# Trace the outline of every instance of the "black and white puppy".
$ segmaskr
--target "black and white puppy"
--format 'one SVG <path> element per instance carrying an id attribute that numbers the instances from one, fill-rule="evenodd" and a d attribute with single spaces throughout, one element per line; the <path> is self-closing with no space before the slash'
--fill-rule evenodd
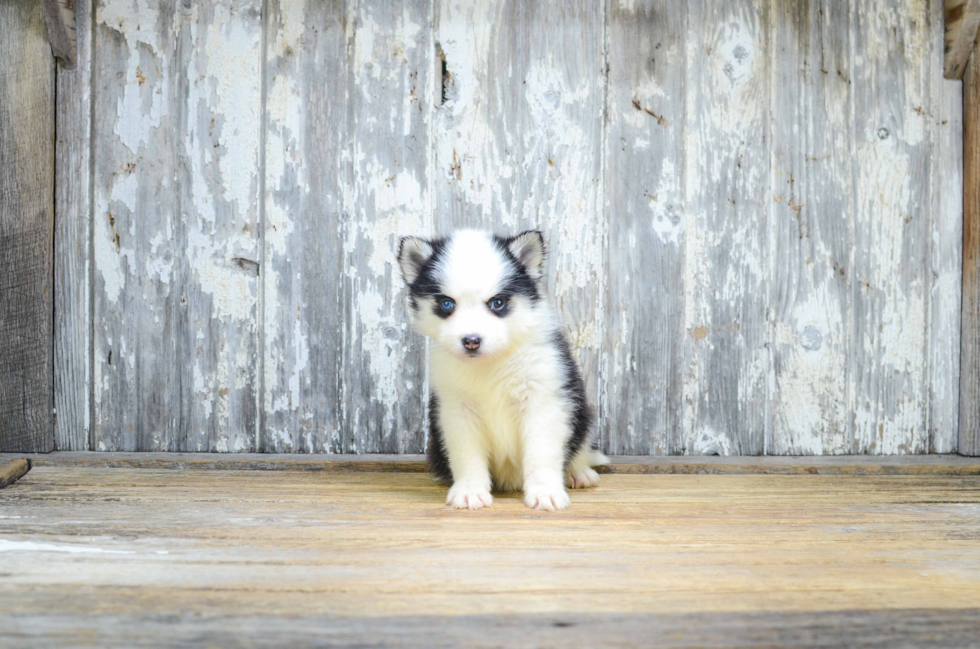
<path id="1" fill-rule="evenodd" d="M 441 239 L 402 238 L 398 258 L 408 289 L 412 326 L 433 340 L 430 353 L 431 397 L 429 407 L 430 431 L 428 451 L 430 466 L 436 477 L 450 486 L 446 503 L 457 509 L 478 509 L 492 505 L 491 490 L 523 491 L 526 506 L 549 511 L 565 509 L 571 503 L 564 487 L 582 488 L 597 485 L 599 477 L 592 467 L 608 461 L 589 444 L 593 415 L 585 396 L 583 381 L 557 320 L 544 294 L 545 247 L 541 232 L 529 231 L 507 239 L 482 231 L 463 230 Z"/>

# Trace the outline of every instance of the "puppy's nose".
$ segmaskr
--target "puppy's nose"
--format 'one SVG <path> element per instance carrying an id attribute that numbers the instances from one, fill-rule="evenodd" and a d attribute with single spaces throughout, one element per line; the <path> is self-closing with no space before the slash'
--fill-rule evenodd
<path id="1" fill-rule="evenodd" d="M 467 350 L 474 351 L 480 348 L 481 340 L 480 336 L 471 335 L 462 338 L 462 344 Z"/>

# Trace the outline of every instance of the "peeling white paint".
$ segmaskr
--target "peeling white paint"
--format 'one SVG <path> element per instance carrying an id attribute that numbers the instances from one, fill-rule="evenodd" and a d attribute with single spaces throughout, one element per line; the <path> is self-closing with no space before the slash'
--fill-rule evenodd
<path id="1" fill-rule="evenodd" d="M 238 219 L 247 220 L 250 207 L 254 204 L 258 185 L 257 176 L 260 126 L 259 106 L 261 75 L 260 39 L 261 33 L 256 23 L 247 23 L 230 15 L 227 8 L 219 4 L 214 6 L 214 16 L 209 27 L 205 50 L 213 99 L 210 105 L 216 118 L 221 118 L 219 142 L 224 151 L 218 156 L 222 182 L 223 196 L 237 211 Z"/>
<path id="2" fill-rule="evenodd" d="M 698 455 L 714 455 L 727 456 L 732 454 L 731 441 L 730 437 L 727 433 L 713 430 L 708 427 L 701 427 L 695 435 L 693 441 L 692 453 Z"/>
<path id="3" fill-rule="evenodd" d="M 680 246 L 683 240 L 685 225 L 684 205 L 679 201 L 681 193 L 679 183 L 680 177 L 673 161 L 665 157 L 661 162 L 661 173 L 657 183 L 652 189 L 648 196 L 648 204 L 652 214 L 651 227 L 664 243 L 668 243 L 675 246 Z"/>
<path id="4" fill-rule="evenodd" d="M 393 255 L 398 236 L 470 225 L 510 230 L 538 226 L 549 235 L 551 290 L 605 413 L 623 393 L 632 406 L 669 381 L 669 364 L 679 364 L 680 383 L 662 391 L 681 403 L 677 431 L 653 431 L 643 418 L 621 417 L 632 448 L 724 454 L 743 452 L 735 427 L 769 389 L 780 392 L 767 421 L 796 453 L 849 451 L 851 442 L 879 453 L 924 450 L 923 423 L 950 420 L 929 412 L 928 391 L 936 403 L 954 403 L 953 375 L 937 381 L 935 365 L 945 362 L 928 335 L 958 328 L 959 275 L 938 261 L 959 234 L 950 225 L 921 227 L 933 236 L 931 261 L 914 240 L 921 222 L 959 209 L 923 192 L 921 167 L 933 152 L 941 119 L 929 73 L 942 27 L 921 0 L 876 9 L 860 3 L 856 17 L 868 46 L 843 66 L 821 109 L 834 129 L 808 165 L 853 150 L 854 209 L 827 215 L 821 205 L 768 205 L 790 179 L 769 173 L 770 135 L 807 143 L 815 127 L 806 108 L 821 71 L 802 70 L 798 122 L 773 135 L 772 95 L 786 80 L 772 68 L 772 27 L 758 5 L 686 9 L 711 18 L 710 28 L 652 42 L 657 73 L 638 55 L 635 70 L 604 72 L 604 10 L 549 13 L 564 38 L 509 51 L 510 18 L 497 2 L 441 0 L 430 16 L 412 6 L 355 3 L 346 9 L 344 34 L 313 24 L 310 4 L 285 2 L 272 14 L 267 61 L 262 61 L 259 2 L 192 3 L 172 16 L 147 0 L 111 1 L 97 6 L 99 29 L 123 54 L 103 129 L 120 159 L 100 163 L 93 225 L 95 278 L 101 301 L 96 329 L 109 332 L 96 349 L 114 352 L 112 366 L 100 358 L 92 369 L 98 448 L 116 448 L 114 409 L 155 354 L 136 333 L 121 337 L 114 323 L 134 308 L 145 309 L 141 322 L 161 330 L 174 313 L 191 313 L 187 365 L 197 448 L 227 452 L 252 449 L 254 431 L 238 431 L 243 395 L 257 388 L 257 335 L 264 331 L 264 392 L 255 397 L 270 421 L 264 440 L 271 450 L 375 450 L 379 442 L 362 430 L 396 434 L 425 385 L 420 342 L 408 338 Z M 621 292 L 638 295 L 676 267 L 676 326 L 650 335 L 679 338 L 680 359 L 651 359 L 638 331 L 650 326 Z M 792 218 L 801 224 L 800 252 L 815 257 L 779 313 L 767 313 L 771 283 L 782 277 L 771 218 Z M 320 367 L 324 334 L 313 326 L 335 328 L 343 361 L 338 422 L 330 420 L 310 385 L 338 367 Z M 603 155 L 645 161 L 625 212 L 606 213 Z M 859 264 L 806 233 L 808 218 L 846 233 Z M 171 195 L 175 189 L 184 213 L 142 229 L 147 202 Z M 315 166 L 325 147 L 315 133 L 341 132 L 329 183 Z M 338 242 L 323 255 L 342 255 L 306 277 L 311 248 L 332 237 Z M 266 160 L 259 160 L 262 71 L 267 71 Z M 609 248 L 613 220 L 636 219 L 638 229 L 618 239 L 627 249 Z M 607 81 L 610 122 L 632 137 L 602 146 Z M 180 172 L 152 160 L 159 141 L 173 142 Z M 348 58 L 339 74 L 322 56 L 334 38 Z M 449 73 L 446 100 L 440 98 L 441 66 L 430 38 L 438 43 Z M 153 422 L 153 443 L 166 448 L 169 422 Z M 717 376 L 720 353 L 731 354 L 731 376 Z M 683 101 L 682 119 L 661 117 L 661 109 Z M 264 205 L 264 251 L 258 250 L 258 204 Z M 623 0 L 616 15 L 642 11 L 638 2 Z M 318 232 L 328 213 L 340 232 Z M 663 246 L 664 256 L 649 262 L 647 246 Z M 233 260 L 260 262 L 258 277 Z M 188 94 L 176 98 L 174 66 Z M 833 262 L 847 268 L 844 280 L 830 272 Z M 180 101 L 184 124 L 168 113 Z M 860 296 L 858 305 L 839 299 L 842 292 Z M 869 99 L 865 88 L 894 88 Z M 624 274 L 608 295 L 610 274 Z M 769 354 L 780 356 L 780 372 L 775 374 Z"/>
<path id="5" fill-rule="evenodd" d="M 167 99 L 170 93 L 167 74 L 161 74 L 157 80 L 153 69 L 166 70 L 168 61 L 165 50 L 157 43 L 160 16 L 156 3 L 146 0 L 137 0 L 133 2 L 115 2 L 97 3 L 96 22 L 119 32 L 126 40 L 129 52 L 122 96 L 116 107 L 116 121 L 114 131 L 124 145 L 135 155 L 140 153 L 140 148 L 148 142 L 150 130 L 161 128 L 163 116 L 168 112 Z M 146 79 L 151 79 L 151 85 L 146 85 Z"/>
<path id="6" fill-rule="evenodd" d="M 303 57 L 309 54 L 304 42 L 307 27 L 306 12 L 303 3 L 285 3 L 279 6 L 278 23 L 271 26 L 269 47 L 277 62 L 277 72 L 267 78 L 267 115 L 265 172 L 266 194 L 262 199 L 265 205 L 265 266 L 262 270 L 264 300 L 262 315 L 264 326 L 264 393 L 258 396 L 260 405 L 267 415 L 266 445 L 275 450 L 293 451 L 293 434 L 301 434 L 283 427 L 295 421 L 289 414 L 299 412 L 305 407 L 302 400 L 303 375 L 309 360 L 309 350 L 303 322 L 305 307 L 294 294 L 291 300 L 279 290 L 280 285 L 297 293 L 304 281 L 294 264 L 303 243 L 294 220 L 301 215 L 292 214 L 288 199 L 295 191 L 303 205 L 310 190 L 308 167 L 303 148 L 305 118 L 301 96 L 301 75 L 298 67 Z M 316 92 L 337 93 L 337 88 L 318 88 Z"/>
<path id="7" fill-rule="evenodd" d="M 493 50 L 493 26 L 498 19 L 494 4 L 489 0 L 479 0 L 462 6 L 454 2 L 442 4 L 436 39 L 440 45 L 451 77 L 446 100 L 438 112 L 435 132 L 447 134 L 435 140 L 437 172 L 443 181 L 458 191 L 469 212 L 480 217 L 484 226 L 492 225 L 489 219 L 495 204 L 501 205 L 501 218 L 508 219 L 512 208 L 495 179 L 495 169 L 502 166 L 497 150 L 509 148 L 513 143 L 507 140 L 510 124 L 502 123 L 494 130 L 488 119 L 488 109 L 500 120 L 506 120 L 506 116 L 488 106 L 483 96 L 487 61 Z M 495 130 L 500 133 L 502 141 L 498 140 Z"/>

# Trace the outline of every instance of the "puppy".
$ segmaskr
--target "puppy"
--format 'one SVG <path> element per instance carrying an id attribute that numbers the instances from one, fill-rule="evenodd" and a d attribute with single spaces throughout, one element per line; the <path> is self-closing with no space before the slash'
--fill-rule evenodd
<path id="1" fill-rule="evenodd" d="M 402 237 L 398 258 L 407 288 L 413 328 L 433 340 L 430 353 L 431 396 L 429 406 L 430 430 L 428 452 L 430 468 L 439 480 L 450 486 L 446 503 L 457 509 L 478 509 L 492 505 L 491 490 L 524 492 L 524 503 L 531 508 L 551 511 L 564 509 L 571 503 L 564 487 L 581 488 L 597 485 L 599 477 L 592 467 L 608 461 L 589 444 L 593 415 L 586 400 L 583 381 L 561 329 L 545 297 L 544 280 L 545 245 L 541 232 L 531 230 L 507 239 L 480 231 L 464 230 L 436 240 Z"/>

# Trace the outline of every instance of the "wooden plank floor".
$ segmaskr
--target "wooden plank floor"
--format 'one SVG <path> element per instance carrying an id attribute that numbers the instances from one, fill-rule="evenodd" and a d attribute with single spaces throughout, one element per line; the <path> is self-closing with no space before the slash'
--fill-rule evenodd
<path id="1" fill-rule="evenodd" d="M 551 515 L 527 510 L 516 495 L 501 495 L 487 512 L 454 512 L 443 507 L 444 491 L 419 472 L 173 470 L 36 464 L 29 474 L 0 492 L 0 646 L 229 646 L 320 645 L 521 646 L 750 645 L 977 646 L 980 635 L 980 475 L 605 475 L 596 490 L 573 492 L 571 510 Z"/>

